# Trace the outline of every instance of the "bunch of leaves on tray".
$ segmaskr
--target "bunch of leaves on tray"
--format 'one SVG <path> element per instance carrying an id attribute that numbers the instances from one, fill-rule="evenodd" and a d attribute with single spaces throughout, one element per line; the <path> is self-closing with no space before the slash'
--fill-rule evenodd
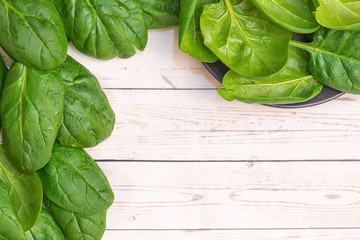
<path id="1" fill-rule="evenodd" d="M 177 25 L 178 20 L 179 0 L 111 0 L 95 1 L 81 0 L 77 1 L 65 0 L 51 0 L 58 10 L 61 16 L 69 39 L 79 51 L 87 55 L 101 59 L 110 59 L 115 57 L 126 58 L 133 56 L 136 52 L 135 47 L 139 50 L 144 50 L 148 39 L 148 29 L 152 29 L 163 28 Z"/>
<path id="2" fill-rule="evenodd" d="M 106 212 L 114 200 L 113 192 L 103 172 L 96 163 L 82 148 L 93 147 L 108 138 L 114 129 L 115 115 L 97 79 L 83 66 L 67 55 L 67 37 L 60 15 L 50 0 L 4 1 L 0 0 L 0 32 L 0 45 L 14 61 L 9 70 L 0 57 L 0 110 L 3 144 L 0 148 L 0 239 L 14 240 L 25 239 L 101 239 L 105 229 Z"/>
<path id="3" fill-rule="evenodd" d="M 337 90 L 360 94 L 360 29 L 360 1 L 353 2 L 339 1 L 315 1 L 307 0 L 287 1 L 255 0 L 183 0 L 180 5 L 179 28 L 179 46 L 182 51 L 204 62 L 215 62 L 220 60 L 230 68 L 223 80 L 224 89 L 218 89 L 219 94 L 227 100 L 231 101 L 235 99 L 250 103 L 287 104 L 307 101 L 321 92 L 323 84 Z M 313 43 L 308 43 L 292 40 L 294 33 L 307 34 L 313 34 Z"/>

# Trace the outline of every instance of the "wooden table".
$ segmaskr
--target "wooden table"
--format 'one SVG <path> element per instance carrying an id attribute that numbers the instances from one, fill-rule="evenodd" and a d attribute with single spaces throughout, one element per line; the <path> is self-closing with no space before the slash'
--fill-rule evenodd
<path id="1" fill-rule="evenodd" d="M 108 212 L 107 229 L 103 239 L 112 240 L 217 240 L 245 239 L 249 240 L 334 239 L 359 240 L 360 233 L 360 96 L 347 94 L 330 102 L 309 108 L 295 109 L 281 109 L 264 106 L 225 101 L 216 93 L 216 88 L 221 86 L 204 68 L 200 62 L 180 52 L 177 46 L 178 31 L 176 27 L 164 30 L 150 31 L 146 50 L 129 59 L 115 59 L 108 61 L 101 61 L 84 56 L 71 47 L 68 53 L 81 62 L 98 77 L 116 113 L 117 120 L 114 132 L 110 138 L 95 148 L 87 150 L 97 161 L 108 177 L 116 196 L 115 202 Z"/>

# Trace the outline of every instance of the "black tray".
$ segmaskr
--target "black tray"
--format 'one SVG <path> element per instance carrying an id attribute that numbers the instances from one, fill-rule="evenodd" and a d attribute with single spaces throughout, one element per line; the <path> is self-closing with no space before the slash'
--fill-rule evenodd
<path id="1" fill-rule="evenodd" d="M 326 86 L 324 86 L 321 92 L 315 97 L 305 102 L 292 104 L 266 104 L 267 106 L 271 106 L 281 108 L 295 108 L 308 107 L 324 103 L 336 98 L 344 94 L 344 92 L 341 92 L 337 90 L 335 90 Z M 222 79 L 229 69 L 228 67 L 224 65 L 221 61 L 218 61 L 214 63 L 207 63 L 203 62 L 203 64 L 208 71 L 220 82 L 222 83 Z"/>

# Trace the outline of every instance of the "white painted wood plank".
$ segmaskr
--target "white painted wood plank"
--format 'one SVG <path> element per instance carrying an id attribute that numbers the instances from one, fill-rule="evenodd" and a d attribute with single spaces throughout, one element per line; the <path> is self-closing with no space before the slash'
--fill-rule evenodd
<path id="1" fill-rule="evenodd" d="M 201 88 L 211 88 L 220 87 L 221 85 L 203 66 L 201 62 L 181 52 L 178 47 L 178 27 L 161 30 L 153 30 L 149 31 L 149 40 L 146 48 L 143 52 L 139 52 L 129 59 L 125 59 L 115 58 L 107 61 L 99 60 L 86 56 L 77 51 L 71 44 L 68 53 L 85 66 L 97 77 L 104 88 Z"/>
<path id="2" fill-rule="evenodd" d="M 251 105 L 238 102 L 227 102 L 217 95 L 216 90 L 171 90 L 167 91 L 143 90 L 107 90 L 106 93 L 116 113 L 117 121 L 115 129 L 112 135 L 108 140 L 94 148 L 87 150 L 95 159 L 150 160 L 293 160 L 316 159 L 320 160 L 333 159 L 360 159 L 360 110 L 359 106 L 360 96 L 347 95 L 325 104 L 309 108 L 295 109 L 281 109 L 258 105 Z"/>
<path id="3" fill-rule="evenodd" d="M 169 163 L 163 162 L 157 163 L 135 162 L 100 162 L 99 164 L 106 174 L 115 193 L 115 202 L 109 210 L 107 222 L 107 229 L 234 229 L 283 228 L 360 228 L 360 162 L 307 162 L 259 163 Z"/>
<path id="4" fill-rule="evenodd" d="M 190 130 L 213 131 L 233 130 L 240 131 L 256 130 L 286 131 L 291 130 L 302 131 L 315 130 L 328 131 L 339 130 L 343 131 L 352 130 L 360 130 L 360 95 L 345 95 L 345 96 L 324 104 L 308 108 L 290 109 L 282 109 L 255 104 L 247 104 L 236 101 L 228 102 L 221 98 L 215 90 L 174 90 L 169 91 L 153 90 L 106 90 L 105 92 L 108 97 L 113 108 L 117 115 L 117 121 L 121 128 L 136 130 Z"/>
<path id="5" fill-rule="evenodd" d="M 117 135 L 114 134 L 112 140 L 107 141 L 97 146 L 96 148 L 88 149 L 89 154 L 95 159 L 99 159 L 106 160 L 110 159 L 125 160 L 178 160 L 182 161 L 215 160 L 221 161 L 232 160 L 248 160 L 252 161 L 273 160 L 341 160 L 345 159 L 360 160 L 360 152 L 359 148 L 360 140 L 360 132 L 325 131 L 296 131 L 282 132 L 276 131 L 246 132 L 218 131 L 220 132 L 194 131 L 185 132 L 175 131 L 124 131 Z"/>
<path id="6" fill-rule="evenodd" d="M 327 229 L 325 230 L 276 230 L 272 231 L 266 230 L 254 230 L 250 231 L 246 230 L 236 231 L 198 231 L 194 230 L 182 231 L 112 231 L 108 230 L 104 235 L 103 240 L 237 240 L 241 239 L 252 240 L 287 240 L 291 239 L 312 240 L 360 240 L 360 230 L 356 229 L 344 230 L 331 230 Z"/>

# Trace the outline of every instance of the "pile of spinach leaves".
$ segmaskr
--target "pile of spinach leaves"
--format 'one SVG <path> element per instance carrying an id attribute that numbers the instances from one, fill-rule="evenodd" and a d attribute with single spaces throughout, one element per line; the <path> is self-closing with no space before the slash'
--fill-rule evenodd
<path id="1" fill-rule="evenodd" d="M 223 89 L 218 89 L 218 93 L 226 100 L 231 101 L 235 99 L 250 103 L 282 104 L 297 103 L 306 101 L 314 97 L 321 92 L 323 84 L 334 89 L 360 95 L 360 1 L 332 1 L 292 0 L 288 1 L 260 0 L 182 0 L 180 5 L 179 30 L 179 46 L 182 51 L 201 61 L 208 62 L 215 62 L 219 60 L 230 68 L 229 72 L 223 78 Z M 310 34 L 314 41 L 309 43 L 292 40 L 295 34 Z"/>
<path id="2" fill-rule="evenodd" d="M 136 49 L 145 50 L 148 29 L 163 28 L 177 25 L 179 12 L 179 0 L 110 0 L 104 1 L 72 0 L 0 0 L 0 45 L 13 61 L 9 69 L 0 56 L 0 117 L 3 143 L 0 147 L 0 240 L 81 239 L 101 239 L 106 227 L 106 213 L 114 200 L 114 195 L 105 175 L 94 160 L 82 149 L 96 146 L 111 135 L 115 122 L 115 115 L 105 94 L 95 76 L 82 65 L 67 55 L 68 41 L 72 42 L 77 49 L 87 55 L 102 59 L 109 59 L 115 57 L 128 58 L 136 53 Z"/>
<path id="3" fill-rule="evenodd" d="M 276 1 L 272 0 L 94 0 L 0 0 L 0 47 L 15 61 L 9 69 L 0 57 L 0 115 L 3 143 L 0 148 L 0 240 L 36 239 L 101 239 L 106 227 L 106 214 L 114 199 L 114 194 L 105 175 L 93 159 L 82 149 L 95 146 L 111 136 L 115 122 L 115 115 L 105 94 L 95 76 L 82 65 L 67 55 L 68 41 L 84 54 L 101 59 L 109 59 L 115 57 L 127 58 L 146 47 L 148 29 L 165 28 L 179 24 L 179 45 L 181 50 L 202 61 L 213 62 L 220 60 L 232 69 L 224 77 L 224 89 L 217 89 L 221 96 L 230 101 L 236 99 L 251 103 L 293 103 L 305 101 L 314 97 L 321 91 L 323 84 L 342 91 L 360 94 L 360 2 L 309 0 Z M 292 40 L 294 33 L 312 34 L 313 42 L 309 43 Z"/>

